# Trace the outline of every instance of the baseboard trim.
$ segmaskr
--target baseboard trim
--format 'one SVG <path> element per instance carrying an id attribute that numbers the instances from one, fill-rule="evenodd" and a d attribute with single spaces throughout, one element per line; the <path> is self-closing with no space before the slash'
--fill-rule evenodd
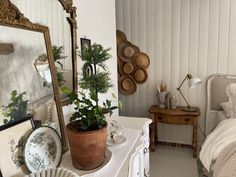
<path id="1" fill-rule="evenodd" d="M 179 143 L 166 142 L 162 141 L 158 141 L 158 143 L 156 144 L 161 145 L 173 147 L 186 148 L 192 149 L 192 145 Z"/>

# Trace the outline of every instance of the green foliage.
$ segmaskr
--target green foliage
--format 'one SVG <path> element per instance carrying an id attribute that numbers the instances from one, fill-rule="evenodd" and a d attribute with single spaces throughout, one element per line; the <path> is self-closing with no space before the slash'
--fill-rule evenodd
<path id="1" fill-rule="evenodd" d="M 76 107 L 76 111 L 72 116 L 70 119 L 70 121 L 72 121 L 76 119 L 80 119 L 80 125 L 79 129 L 82 131 L 94 130 L 102 128 L 105 124 L 106 126 L 105 115 L 104 117 L 102 108 L 95 105 L 94 104 L 91 99 L 87 98 L 85 94 L 81 92 L 79 92 L 79 95 L 74 93 L 75 92 L 71 92 L 69 95 L 70 99 L 72 99 Z"/>
<path id="2" fill-rule="evenodd" d="M 63 63 L 62 65 L 61 60 L 63 60 L 67 58 L 68 57 L 63 55 L 64 49 L 64 47 L 63 46 L 57 47 L 58 46 L 53 46 L 52 49 L 54 60 L 54 62 L 58 64 L 61 67 L 56 69 L 63 69 Z M 57 70 L 58 85 L 61 86 L 65 83 L 64 76 L 63 78 L 63 73 Z"/>
<path id="3" fill-rule="evenodd" d="M 57 70 L 57 78 L 59 87 L 63 86 L 63 85 L 65 82 L 64 77 L 62 72 L 58 72 Z"/>
<path id="4" fill-rule="evenodd" d="M 82 48 L 81 56 L 84 63 L 83 68 L 83 74 L 79 84 L 83 91 L 88 90 L 88 95 L 83 92 L 76 93 L 72 91 L 65 87 L 63 87 L 60 89 L 63 94 L 67 95 L 70 99 L 71 103 L 74 103 L 76 107 L 75 108 L 76 112 L 72 116 L 70 120 L 71 121 L 78 119 L 80 120 L 80 124 L 79 131 L 86 131 L 95 130 L 104 127 L 106 124 L 104 113 L 108 113 L 112 114 L 112 110 L 116 109 L 117 107 L 111 105 L 111 101 L 107 100 L 101 104 L 102 106 L 98 105 L 99 100 L 98 95 L 100 93 L 107 93 L 108 89 L 113 86 L 112 85 L 109 72 L 104 62 L 108 60 L 112 56 L 108 53 L 111 49 L 104 49 L 101 45 L 97 44 L 93 44 L 87 48 Z"/>
<path id="5" fill-rule="evenodd" d="M 5 124 L 18 120 L 19 120 L 26 117 L 27 112 L 28 100 L 23 100 L 23 96 L 27 93 L 25 92 L 21 93 L 18 95 L 16 90 L 14 90 L 11 92 L 11 96 L 10 103 L 5 107 L 3 107 L 3 116 L 6 118 L 2 121 L 4 121 L 4 125 Z"/>
<path id="6" fill-rule="evenodd" d="M 110 47 L 109 49 L 104 49 L 102 45 L 98 44 L 93 44 L 93 45 L 86 47 L 82 48 L 81 55 L 80 55 L 83 61 L 85 61 L 85 66 L 86 64 L 86 63 L 98 65 L 98 66 L 104 68 L 102 69 L 106 70 L 106 65 L 103 63 L 112 57 L 111 56 L 108 52 L 110 51 Z"/>
<path id="7" fill-rule="evenodd" d="M 111 82 L 110 75 L 109 71 L 107 71 L 107 68 L 104 62 L 106 62 L 112 56 L 108 53 L 111 49 L 105 49 L 99 44 L 94 44 L 92 45 L 82 49 L 81 56 L 84 63 L 82 69 L 84 72 L 87 68 L 89 66 L 93 68 L 91 72 L 92 73 L 89 73 L 83 72 L 83 76 L 80 81 L 80 87 L 83 89 L 88 89 L 90 92 L 90 97 L 94 100 L 96 101 L 97 107 L 98 105 L 98 93 L 107 93 L 108 89 L 113 86 Z"/>
<path id="8" fill-rule="evenodd" d="M 60 60 L 62 60 L 66 58 L 67 57 L 63 55 L 64 47 L 65 46 L 62 46 L 58 47 L 54 45 L 52 48 L 53 55 L 54 59 L 54 63 L 55 62 L 60 65 L 61 69 L 63 69 L 63 65 Z"/>

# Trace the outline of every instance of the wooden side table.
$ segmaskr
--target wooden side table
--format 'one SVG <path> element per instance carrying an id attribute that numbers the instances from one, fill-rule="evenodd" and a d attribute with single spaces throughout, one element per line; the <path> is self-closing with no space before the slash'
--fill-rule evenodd
<path id="1" fill-rule="evenodd" d="M 158 137 L 157 128 L 158 122 L 170 124 L 181 125 L 192 125 L 193 127 L 192 137 L 192 141 L 193 157 L 196 158 L 197 152 L 197 134 L 198 122 L 198 118 L 200 114 L 200 112 L 199 107 L 197 111 L 193 112 L 187 112 L 182 110 L 181 107 L 177 107 L 176 109 L 162 109 L 155 105 L 153 105 L 149 110 L 150 114 L 151 112 L 152 126 L 151 133 L 151 137 L 150 150 L 154 152 L 156 147 L 155 146 L 155 145 L 158 141 Z"/>

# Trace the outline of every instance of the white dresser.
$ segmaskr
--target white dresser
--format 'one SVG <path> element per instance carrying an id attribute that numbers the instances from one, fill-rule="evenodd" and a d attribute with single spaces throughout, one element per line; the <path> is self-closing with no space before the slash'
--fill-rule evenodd
<path id="1" fill-rule="evenodd" d="M 146 118 L 141 118 L 125 117 L 121 116 L 116 118 L 110 118 L 110 120 L 117 120 L 118 124 L 125 128 L 129 137 L 127 137 L 127 144 L 123 146 L 119 147 L 112 147 L 108 148 L 112 151 L 112 156 L 110 161 L 102 168 L 97 171 L 88 174 L 80 175 L 82 177 L 146 177 L 150 176 L 149 163 L 149 125 L 151 122 L 151 120 Z M 80 170 L 75 169 L 70 161 L 70 154 L 71 153 L 67 152 L 62 159 L 61 166 L 70 170 L 78 174 L 82 174 Z"/>
<path id="2" fill-rule="evenodd" d="M 146 118 L 142 118 L 124 117 L 120 116 L 117 120 L 118 124 L 122 125 L 124 127 L 134 129 L 141 130 L 140 135 L 135 145 L 130 153 L 127 158 L 125 162 L 122 166 L 120 171 L 117 177 L 146 177 L 150 176 L 149 159 L 149 125 L 151 122 L 151 120 Z"/>

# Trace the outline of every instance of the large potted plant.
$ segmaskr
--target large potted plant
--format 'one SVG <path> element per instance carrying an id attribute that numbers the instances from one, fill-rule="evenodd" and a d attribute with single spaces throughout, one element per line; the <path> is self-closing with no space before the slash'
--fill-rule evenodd
<path id="1" fill-rule="evenodd" d="M 106 133 L 107 123 L 105 119 L 104 113 L 106 112 L 112 113 L 112 110 L 116 108 L 111 106 L 111 101 L 107 100 L 101 103 L 100 104 L 99 98 L 99 94 L 107 93 L 108 89 L 112 86 L 109 71 L 104 63 L 112 56 L 108 53 L 110 49 L 104 49 L 100 44 L 95 44 L 84 49 L 83 47 L 81 54 L 84 64 L 82 68 L 83 72 L 82 77 L 79 83 L 80 87 L 80 91 L 78 93 L 72 92 L 68 89 L 64 87 L 61 89 L 63 93 L 67 95 L 75 106 L 75 112 L 70 119 L 70 123 L 66 126 L 66 130 L 70 147 L 73 164 L 76 168 L 81 169 L 93 169 L 97 167 L 102 164 L 105 160 Z"/>

